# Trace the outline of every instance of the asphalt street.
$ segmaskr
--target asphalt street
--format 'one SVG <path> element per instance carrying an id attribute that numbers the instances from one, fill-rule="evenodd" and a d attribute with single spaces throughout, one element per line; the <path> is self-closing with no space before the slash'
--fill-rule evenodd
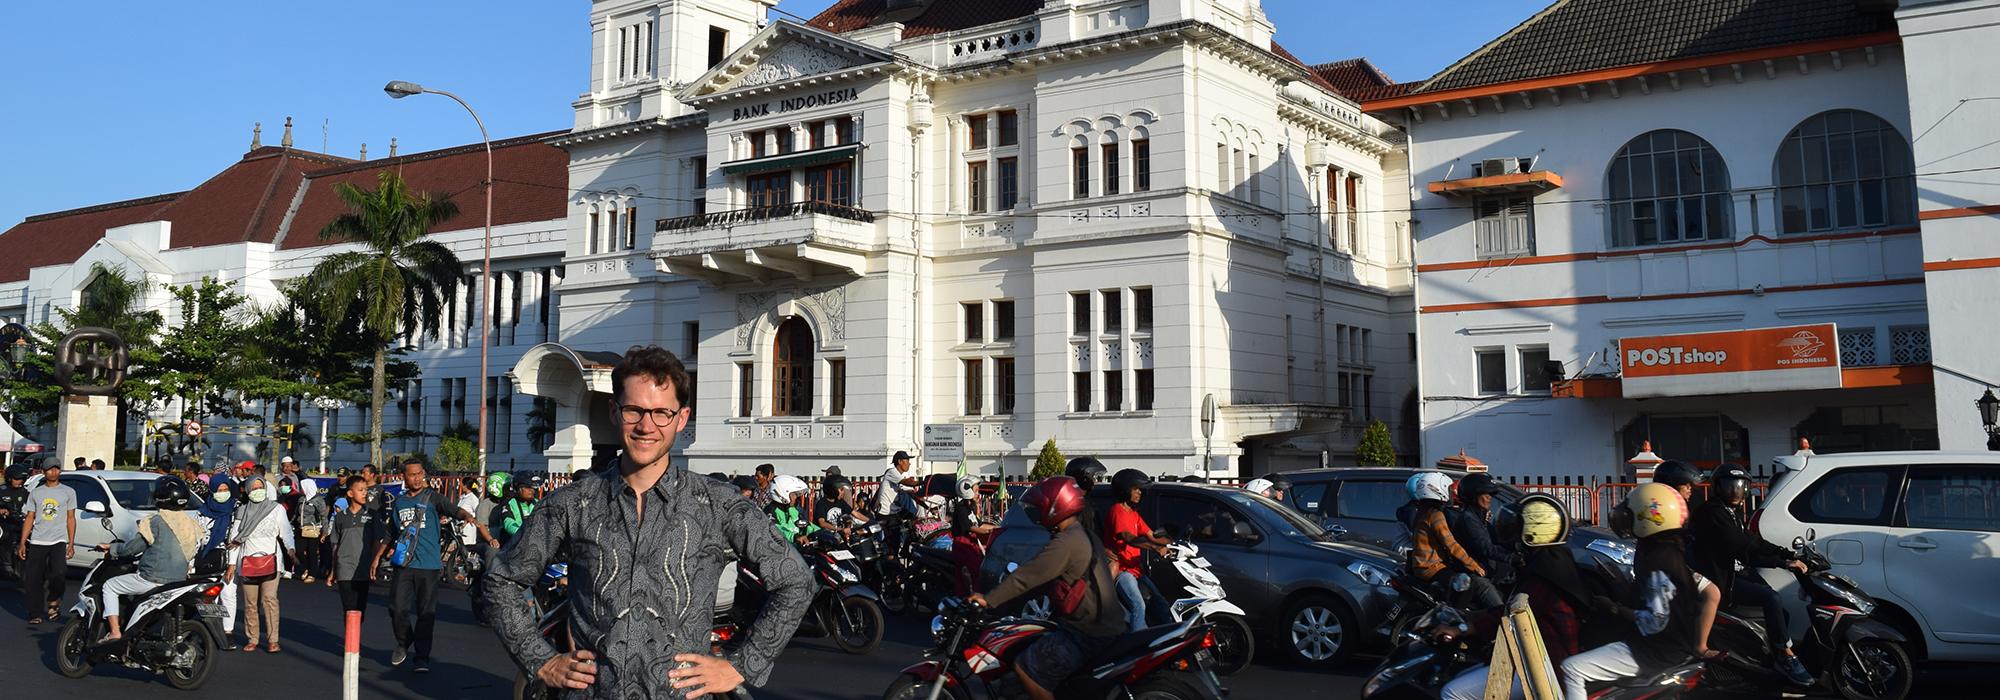
<path id="1" fill-rule="evenodd" d="M 80 697 L 137 700 L 201 697 L 275 698 L 281 700 L 339 697 L 341 664 L 341 614 L 337 593 L 323 586 L 285 582 L 280 591 L 282 653 L 225 651 L 208 683 L 194 694 L 183 693 L 142 671 L 101 666 L 88 678 L 72 681 L 56 673 L 51 656 L 60 624 L 26 625 L 15 586 L 0 583 L 0 698 Z M 360 694 L 361 698 L 486 699 L 507 697 L 516 671 L 491 630 L 474 622 L 465 592 L 445 590 L 440 592 L 432 672 L 420 675 L 388 664 L 393 637 L 388 622 L 386 591 L 377 591 L 363 626 Z M 928 618 L 893 617 L 882 647 L 868 657 L 844 654 L 825 639 L 795 639 L 782 656 L 768 686 L 752 691 L 757 700 L 848 700 L 879 697 L 901 669 L 920 660 Z M 1282 698 L 1304 692 L 1310 697 L 1354 698 L 1369 662 L 1360 661 L 1342 673 L 1324 673 L 1261 663 L 1228 680 L 1234 698 Z"/>

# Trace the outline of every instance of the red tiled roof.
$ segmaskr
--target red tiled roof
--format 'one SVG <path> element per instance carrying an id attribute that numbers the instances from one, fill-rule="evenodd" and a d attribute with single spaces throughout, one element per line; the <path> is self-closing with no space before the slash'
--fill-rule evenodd
<path id="1" fill-rule="evenodd" d="M 1393 80 L 1365 58 L 1354 58 L 1345 60 L 1319 64 L 1308 67 L 1312 72 L 1323 78 L 1342 94 L 1356 100 L 1356 93 L 1393 84 Z"/>
<path id="2" fill-rule="evenodd" d="M 1348 97 L 1360 103 L 1399 97 L 1409 94 L 1422 84 L 1422 80 L 1404 83 L 1391 84 L 1355 90 L 1347 93 Z"/>
<path id="3" fill-rule="evenodd" d="M 834 33 L 844 33 L 887 22 L 902 22 L 904 39 L 971 28 L 1029 16 L 1040 10 L 1044 0 L 931 0 L 922 8 L 915 10 L 901 10 L 891 13 L 886 9 L 886 0 L 839 0 L 806 23 L 810 26 Z"/>
<path id="4" fill-rule="evenodd" d="M 244 158 L 159 210 L 152 218 L 172 221 L 171 247 L 176 249 L 208 246 L 247 241 L 271 242 L 300 182 L 307 171 L 354 162 L 347 159 L 278 147 L 263 147 L 246 154 Z"/>
<path id="5" fill-rule="evenodd" d="M 1271 44 L 1270 49 L 1276 56 L 1299 67 L 1304 70 L 1309 81 L 1336 94 L 1343 94 L 1339 87 L 1284 48 L 1274 40 Z"/>
<path id="6" fill-rule="evenodd" d="M 185 193 L 173 193 L 33 216 L 0 234 L 0 279 L 0 283 L 24 281 L 32 268 L 73 262 L 103 236 L 106 229 L 155 220 L 153 214 Z"/>
<path id="7" fill-rule="evenodd" d="M 451 197 L 458 203 L 461 215 L 432 231 L 474 229 L 484 224 L 480 185 L 485 175 L 486 159 L 480 144 L 470 145 L 308 172 L 305 196 L 278 246 L 289 251 L 323 245 L 318 232 L 348 208 L 337 197 L 335 185 L 342 182 L 366 189 L 375 189 L 379 172 L 395 167 L 412 190 Z M 543 141 L 558 131 L 496 141 L 494 147 L 493 225 L 562 219 L 567 213 L 568 153 Z"/>

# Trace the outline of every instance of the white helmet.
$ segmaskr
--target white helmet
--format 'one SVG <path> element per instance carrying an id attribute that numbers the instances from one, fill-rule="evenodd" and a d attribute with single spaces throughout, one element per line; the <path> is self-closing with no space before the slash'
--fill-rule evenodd
<path id="1" fill-rule="evenodd" d="M 809 486 L 801 479 L 791 475 L 779 475 L 773 479 L 769 492 L 773 502 L 780 504 L 789 503 L 794 497 L 807 491 Z"/>
<path id="2" fill-rule="evenodd" d="M 956 486 L 956 492 L 959 499 L 970 499 L 974 498 L 977 492 L 978 484 L 977 480 L 969 476 L 958 479 Z"/>
<path id="3" fill-rule="evenodd" d="M 1262 478 L 1256 478 L 1244 484 L 1244 490 L 1261 495 L 1269 496 L 1269 491 L 1276 485 L 1269 480 Z"/>
<path id="4" fill-rule="evenodd" d="M 1450 497 L 1451 481 L 1450 477 L 1440 472 L 1432 471 L 1425 471 L 1413 475 L 1406 483 L 1409 496 L 1413 499 L 1420 500 L 1431 500 L 1448 501 Z"/>

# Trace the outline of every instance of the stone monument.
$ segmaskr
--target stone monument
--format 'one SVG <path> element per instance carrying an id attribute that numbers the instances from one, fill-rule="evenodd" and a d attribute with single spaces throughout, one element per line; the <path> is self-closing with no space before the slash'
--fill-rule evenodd
<path id="1" fill-rule="evenodd" d="M 95 327 L 82 327 L 74 330 L 63 338 L 58 346 L 55 359 L 56 379 L 65 392 L 58 414 L 58 453 L 65 468 L 77 458 L 104 460 L 109 466 L 116 463 L 116 438 L 119 418 L 115 395 L 125 377 L 128 361 L 126 344 L 113 330 Z"/>

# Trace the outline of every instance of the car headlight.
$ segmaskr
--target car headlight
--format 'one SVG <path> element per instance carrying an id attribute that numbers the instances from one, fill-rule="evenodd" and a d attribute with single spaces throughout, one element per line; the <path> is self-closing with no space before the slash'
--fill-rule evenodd
<path id="1" fill-rule="evenodd" d="M 1372 586 L 1381 586 L 1388 585 L 1391 580 L 1391 573 L 1385 569 L 1357 559 L 1346 566 L 1347 570 L 1365 583 Z"/>
<path id="2" fill-rule="evenodd" d="M 1636 557 L 1636 550 L 1633 546 L 1615 540 L 1605 539 L 1598 539 L 1590 542 L 1586 545 L 1586 549 L 1599 553 L 1627 567 L 1634 566 Z"/>

